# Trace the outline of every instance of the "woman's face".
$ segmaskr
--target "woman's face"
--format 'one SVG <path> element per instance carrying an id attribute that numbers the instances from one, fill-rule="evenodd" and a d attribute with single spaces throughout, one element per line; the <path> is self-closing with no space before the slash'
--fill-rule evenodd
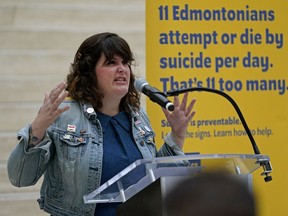
<path id="1" fill-rule="evenodd" d="M 98 86 L 101 91 L 103 92 L 104 96 L 104 98 L 114 98 L 116 97 L 120 99 L 126 95 L 128 91 L 129 87 L 130 80 L 130 76 L 131 70 L 130 72 L 129 62 L 124 61 L 120 56 L 116 55 L 110 60 L 106 59 L 105 55 L 102 53 L 100 58 L 97 63 L 95 69 L 98 82 Z"/>

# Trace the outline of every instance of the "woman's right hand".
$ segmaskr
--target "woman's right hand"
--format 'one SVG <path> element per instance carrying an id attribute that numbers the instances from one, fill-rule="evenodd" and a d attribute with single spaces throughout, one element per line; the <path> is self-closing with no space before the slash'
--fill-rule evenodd
<path id="1" fill-rule="evenodd" d="M 65 91 L 66 86 L 67 86 L 65 82 L 60 82 L 55 88 L 51 90 L 50 94 L 45 93 L 45 96 L 44 101 L 36 117 L 32 123 L 31 126 L 31 132 L 33 136 L 33 144 L 36 145 L 42 140 L 45 134 L 48 127 L 56 120 L 58 116 L 69 109 L 69 106 L 64 106 L 66 107 L 59 108 L 59 106 L 67 96 L 69 92 Z"/>

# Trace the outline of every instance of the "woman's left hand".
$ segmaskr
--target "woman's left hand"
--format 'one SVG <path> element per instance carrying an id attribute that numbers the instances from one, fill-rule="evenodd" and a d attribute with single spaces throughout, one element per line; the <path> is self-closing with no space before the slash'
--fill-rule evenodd
<path id="1" fill-rule="evenodd" d="M 163 111 L 172 129 L 171 135 L 175 142 L 182 148 L 185 140 L 188 125 L 194 116 L 196 112 L 193 108 L 196 101 L 196 99 L 192 99 L 187 108 L 188 93 L 185 93 L 181 103 L 180 105 L 179 97 L 177 96 L 174 97 L 174 105 L 175 107 L 173 112 L 169 112 L 168 110 L 162 108 Z"/>

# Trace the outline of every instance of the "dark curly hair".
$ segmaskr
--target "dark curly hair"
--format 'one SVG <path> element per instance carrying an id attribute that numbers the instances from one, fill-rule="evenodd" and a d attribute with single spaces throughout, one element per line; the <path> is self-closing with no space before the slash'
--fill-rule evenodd
<path id="1" fill-rule="evenodd" d="M 98 112 L 102 105 L 103 94 L 98 87 L 98 80 L 95 71 L 95 67 L 102 53 L 104 54 L 107 60 L 113 59 L 114 55 L 119 55 L 126 61 L 129 63 L 131 73 L 128 93 L 121 99 L 120 106 L 120 110 L 128 113 L 132 107 L 132 109 L 138 110 L 140 106 L 140 94 L 136 90 L 134 86 L 134 82 L 136 78 L 132 71 L 131 66 L 134 61 L 133 54 L 128 44 L 125 40 L 114 33 L 104 32 L 92 36 L 83 41 L 76 53 L 74 59 L 74 61 L 71 65 L 70 72 L 67 76 L 67 87 L 66 89 L 71 97 L 76 100 L 90 103 Z"/>

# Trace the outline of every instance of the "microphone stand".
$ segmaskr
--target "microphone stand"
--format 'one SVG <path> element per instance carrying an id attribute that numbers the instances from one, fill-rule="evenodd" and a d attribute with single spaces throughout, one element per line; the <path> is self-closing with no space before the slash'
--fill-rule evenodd
<path id="1" fill-rule="evenodd" d="M 187 92 L 199 91 L 203 91 L 217 94 L 222 96 L 228 100 L 233 106 L 236 111 L 247 134 L 249 138 L 253 148 L 255 154 L 260 154 L 260 151 L 249 128 L 243 115 L 239 107 L 232 97 L 231 97 L 227 94 L 226 93 L 219 90 L 209 88 L 201 87 L 196 87 L 194 88 L 189 88 L 172 90 L 168 91 L 165 93 L 166 97 L 173 96 L 177 96 L 180 94 Z M 259 163 L 262 166 L 264 171 L 261 175 L 265 175 L 265 179 L 264 177 L 265 182 L 268 182 L 272 180 L 272 177 L 268 175 L 272 172 L 272 167 L 270 163 L 270 161 L 264 161 Z"/>

